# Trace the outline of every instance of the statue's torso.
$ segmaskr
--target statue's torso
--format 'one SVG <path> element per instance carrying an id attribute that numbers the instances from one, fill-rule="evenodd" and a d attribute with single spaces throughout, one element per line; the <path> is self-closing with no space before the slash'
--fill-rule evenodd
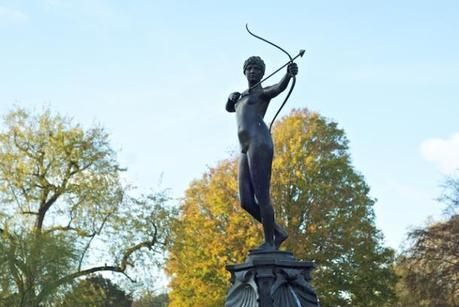
<path id="1" fill-rule="evenodd" d="M 265 114 L 270 101 L 263 97 L 262 89 L 243 95 L 235 105 L 236 115 L 237 121 L 239 142 L 240 142 L 243 152 L 246 152 L 249 146 L 266 145 L 272 147 L 272 141 L 271 136 L 267 127 L 263 120 Z"/>

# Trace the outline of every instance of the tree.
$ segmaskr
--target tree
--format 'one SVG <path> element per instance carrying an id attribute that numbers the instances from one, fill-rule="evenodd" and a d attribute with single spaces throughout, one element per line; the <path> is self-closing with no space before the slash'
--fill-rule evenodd
<path id="1" fill-rule="evenodd" d="M 401 306 L 459 306 L 459 216 L 457 210 L 459 203 L 459 180 L 450 178 L 446 181 L 445 191 L 440 199 L 446 204 L 447 208 L 445 212 L 451 214 L 446 221 L 436 222 L 426 226 L 415 229 L 408 234 L 408 245 L 399 257 L 397 269 L 401 279 L 397 287 Z"/>
<path id="2" fill-rule="evenodd" d="M 452 177 L 448 177 L 445 181 L 443 185 L 443 192 L 439 200 L 441 202 L 446 205 L 444 212 L 447 216 L 451 216 L 458 215 L 459 205 L 459 178 Z"/>
<path id="3" fill-rule="evenodd" d="M 4 272 L 1 297 L 20 298 L 16 306 L 36 306 L 48 300 L 53 293 L 79 278 L 97 272 L 108 271 L 128 275 L 135 267 L 136 262 L 144 262 L 156 252 L 162 252 L 168 235 L 168 218 L 172 212 L 163 206 L 167 199 L 164 193 L 135 198 L 128 195 L 129 188 L 121 183 L 120 175 L 123 170 L 117 162 L 115 153 L 110 146 L 107 133 L 100 127 L 85 129 L 66 118 L 46 110 L 36 115 L 21 109 L 16 109 L 5 116 L 3 129 L 0 133 L 0 220 L 1 245 L 11 257 L 2 257 L 0 267 Z M 37 257 L 41 259 L 45 255 L 52 255 L 62 263 L 53 278 L 42 282 L 47 274 L 47 264 L 41 260 L 32 265 Z M 56 253 L 61 250 L 62 258 Z M 21 252 L 24 257 L 17 257 Z"/>
<path id="4" fill-rule="evenodd" d="M 127 294 L 115 284 L 113 284 L 110 280 L 98 275 L 80 280 L 78 284 L 66 295 L 61 305 L 64 307 L 82 306 L 101 307 L 131 307 L 133 300 L 131 296 Z"/>
<path id="5" fill-rule="evenodd" d="M 239 208 L 237 197 L 236 168 L 234 161 L 223 161 L 216 168 L 212 169 L 199 180 L 194 181 L 188 189 L 182 206 L 180 219 L 173 224 L 171 241 L 173 246 L 169 251 L 166 270 L 172 278 L 170 285 L 172 290 L 169 294 L 170 306 L 223 306 L 225 293 L 229 285 L 228 281 L 229 277 L 225 270 L 225 265 L 242 261 L 250 248 L 254 248 L 261 238 L 256 226 Z"/>
<path id="6" fill-rule="evenodd" d="M 293 112 L 277 124 L 273 132 L 275 151 L 271 192 L 277 220 L 287 228 L 290 236 L 283 247 L 293 252 L 297 258 L 315 261 L 318 266 L 314 274 L 313 285 L 317 290 L 322 306 L 379 306 L 394 300 L 394 287 L 396 279 L 393 269 L 394 251 L 382 246 L 382 236 L 374 224 L 373 199 L 369 197 L 369 189 L 362 176 L 352 168 L 348 151 L 348 142 L 343 131 L 333 122 L 329 121 L 315 113 L 300 110 Z M 229 277 L 224 264 L 242 262 L 249 249 L 255 247 L 261 240 L 259 226 L 239 207 L 236 176 L 237 160 L 230 159 L 222 162 L 191 184 L 186 193 L 177 223 L 173 226 L 172 239 L 166 270 L 171 277 L 171 306 L 222 306 L 229 283 Z"/>
<path id="7" fill-rule="evenodd" d="M 150 293 L 144 293 L 141 297 L 135 300 L 132 306 L 133 307 L 167 307 L 169 303 L 169 301 L 167 293 L 163 293 L 156 295 L 154 295 Z"/>
<path id="8" fill-rule="evenodd" d="M 24 232 L 16 234 L 11 232 L 4 231 L 0 243 L 0 305 L 5 306 L 33 306 L 33 298 L 35 293 L 42 293 L 45 298 L 41 302 L 46 303 L 59 299 L 58 294 L 53 291 L 49 292 L 46 289 L 46 285 L 62 278 L 72 273 L 70 268 L 78 261 L 76 252 L 74 248 L 67 238 L 61 234 L 33 234 Z"/>

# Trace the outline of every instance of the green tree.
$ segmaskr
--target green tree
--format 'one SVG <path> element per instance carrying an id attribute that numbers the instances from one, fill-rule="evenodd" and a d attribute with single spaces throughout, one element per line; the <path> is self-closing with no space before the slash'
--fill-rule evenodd
<path id="1" fill-rule="evenodd" d="M 48 303 L 59 298 L 54 291 L 49 292 L 46 288 L 46 285 L 62 278 L 72 273 L 71 267 L 76 265 L 78 259 L 76 251 L 73 246 L 63 234 L 48 234 L 44 233 L 40 234 L 22 233 L 17 234 L 3 232 L 0 242 L 0 305 L 5 306 L 33 306 L 37 303 L 36 298 L 36 293 L 43 293 L 43 298 L 42 303 Z"/>
<path id="2" fill-rule="evenodd" d="M 316 114 L 303 110 L 293 112 L 276 125 L 273 134 L 275 149 L 271 192 L 277 220 L 287 228 L 290 236 L 283 247 L 293 252 L 297 258 L 315 261 L 318 266 L 314 274 L 313 283 L 321 300 L 321 306 L 379 306 L 394 300 L 394 287 L 396 279 L 393 269 L 394 251 L 382 246 L 382 234 L 375 228 L 373 206 L 375 201 L 369 196 L 369 189 L 362 176 L 353 169 L 348 151 L 348 142 L 343 131 L 336 124 Z M 248 251 L 260 242 L 260 227 L 239 207 L 236 175 L 237 161 L 231 159 L 222 162 L 191 184 L 186 193 L 178 222 L 173 227 L 172 243 L 166 268 L 171 278 L 170 306 L 222 306 L 225 294 L 229 286 L 229 277 L 224 268 L 225 264 L 243 261 Z"/>
<path id="3" fill-rule="evenodd" d="M 135 300 L 132 306 L 133 307 L 166 307 L 169 305 L 169 301 L 167 293 L 163 293 L 156 295 L 154 295 L 150 293 L 144 293 L 141 297 Z"/>
<path id="4" fill-rule="evenodd" d="M 61 305 L 65 307 L 83 306 L 88 307 L 129 307 L 132 305 L 133 301 L 132 297 L 126 293 L 110 280 L 100 276 L 93 276 L 80 280 L 65 297 Z"/>
<path id="5" fill-rule="evenodd" d="M 85 129 L 66 118 L 46 110 L 38 114 L 32 114 L 22 109 L 16 109 L 5 116 L 3 128 L 0 132 L 0 219 L 1 246 L 10 257 L 3 257 L 0 266 L 2 270 L 2 299 L 21 298 L 16 305 L 21 306 L 37 306 L 48 301 L 52 294 L 79 278 L 97 272 L 108 271 L 127 275 L 134 270 L 136 262 L 145 263 L 157 252 L 162 252 L 168 236 L 170 210 L 165 209 L 163 205 L 167 198 L 164 193 L 136 198 L 128 196 L 129 187 L 122 184 L 119 176 L 123 170 L 118 164 L 115 153 L 109 143 L 108 134 L 100 127 Z M 53 275 L 47 275 L 48 265 L 40 259 L 53 254 L 55 260 L 63 260 Z M 15 258 L 19 253 L 23 253 L 23 257 Z"/>
<path id="6" fill-rule="evenodd" d="M 416 228 L 408 234 L 407 246 L 398 259 L 397 270 L 401 278 L 397 286 L 400 306 L 459 306 L 459 216 L 457 212 L 459 205 L 459 179 L 450 178 L 446 181 L 445 191 L 440 199 L 446 206 L 445 212 L 450 216 L 444 221 L 431 223 L 425 227 Z"/>

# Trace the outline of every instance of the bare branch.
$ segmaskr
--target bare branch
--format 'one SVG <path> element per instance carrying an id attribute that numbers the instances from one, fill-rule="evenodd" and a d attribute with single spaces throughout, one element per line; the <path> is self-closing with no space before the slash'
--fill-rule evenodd
<path id="1" fill-rule="evenodd" d="M 8 186 L 15 200 L 18 207 L 20 208 L 21 206 L 21 204 L 17 195 L 16 194 L 16 193 L 13 188 L 9 185 Z M 30 209 L 30 204 L 29 207 Z"/>
<path id="2" fill-rule="evenodd" d="M 15 133 L 14 131 L 13 136 L 13 141 L 15 146 L 26 155 L 30 158 L 36 160 L 36 158 L 29 150 L 29 148 L 26 148 L 22 146 L 18 143 L 16 131 Z"/>
<path id="3" fill-rule="evenodd" d="M 128 280 L 129 278 L 129 281 L 133 282 L 131 283 L 136 283 L 136 281 L 132 278 L 125 272 L 119 272 L 122 273 Z"/>
<path id="4" fill-rule="evenodd" d="M 82 270 L 81 269 L 82 263 L 85 256 L 87 252 L 88 251 L 91 244 L 96 235 L 96 233 L 93 233 L 93 234 L 89 240 L 88 241 L 84 248 L 79 260 L 78 267 L 78 271 Z"/>
<path id="5" fill-rule="evenodd" d="M 41 204 L 39 209 L 38 216 L 35 227 L 37 231 L 41 232 L 42 226 L 43 228 L 43 223 L 45 216 L 47 212 L 50 208 L 57 200 L 62 193 L 62 191 L 57 191 L 57 192 L 43 204 Z"/>
<path id="6" fill-rule="evenodd" d="M 84 237 L 92 237 L 96 234 L 90 234 L 86 231 L 80 228 L 72 227 L 68 225 L 66 226 L 55 226 L 51 228 L 47 229 L 45 233 L 50 233 L 56 231 L 75 231 L 79 236 Z"/>
<path id="7" fill-rule="evenodd" d="M 39 213 L 34 211 L 21 211 L 21 214 L 36 215 L 40 214 Z"/>
<path id="8" fill-rule="evenodd" d="M 60 286 L 73 280 L 79 277 L 86 276 L 97 272 L 106 271 L 121 273 L 127 277 L 130 281 L 134 282 L 134 280 L 127 275 L 126 270 L 128 266 L 132 266 L 134 264 L 129 263 L 129 259 L 132 254 L 139 250 L 143 248 L 148 248 L 150 251 L 155 244 L 157 239 L 157 232 L 155 226 L 155 232 L 153 238 L 150 240 L 139 243 L 130 248 L 126 250 L 119 265 L 115 265 L 109 266 L 106 265 L 102 266 L 98 266 L 83 270 L 79 270 L 60 279 L 53 283 L 48 284 L 40 293 L 37 297 L 40 300 L 46 293 L 55 289 Z"/>
<path id="9" fill-rule="evenodd" d="M 110 212 L 110 213 L 106 215 L 101 224 L 99 228 L 96 232 L 94 232 L 90 239 L 87 243 L 83 251 L 79 260 L 78 269 L 79 272 L 81 269 L 82 263 L 85 256 L 92 242 L 96 235 L 100 234 L 106 222 L 113 212 Z"/>
<path id="10" fill-rule="evenodd" d="M 91 162 L 81 167 L 76 163 L 72 163 L 75 168 L 74 169 L 71 173 L 70 171 L 70 176 L 72 176 L 80 172 L 82 172 L 90 167 L 95 163 L 93 162 Z"/>
<path id="11" fill-rule="evenodd" d="M 126 266 L 130 265 L 129 260 L 130 256 L 135 252 L 145 247 L 151 250 L 154 245 L 156 242 L 156 235 L 152 240 L 139 243 L 131 248 L 127 249 L 122 259 L 120 267 L 123 271 L 128 267 Z"/>

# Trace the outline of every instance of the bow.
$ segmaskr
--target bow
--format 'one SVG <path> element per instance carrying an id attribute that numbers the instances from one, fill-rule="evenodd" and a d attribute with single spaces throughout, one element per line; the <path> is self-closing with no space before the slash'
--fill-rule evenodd
<path id="1" fill-rule="evenodd" d="M 279 46 L 271 42 L 266 39 L 259 36 L 250 31 L 249 27 L 248 29 L 248 24 L 246 24 L 246 29 L 250 35 L 254 36 L 254 37 L 263 41 L 277 48 L 286 54 L 289 58 L 289 62 L 280 68 L 282 68 L 292 62 L 293 62 L 293 60 L 299 56 L 303 56 L 304 52 L 304 50 L 300 50 L 300 51 L 299 55 L 294 58 L 285 50 Z M 269 129 L 270 133 L 273 124 L 276 118 L 283 108 L 292 92 L 296 82 L 296 78 L 294 75 L 292 78 L 292 84 L 289 91 L 280 107 L 273 118 L 270 124 Z M 277 69 L 274 73 L 270 75 L 266 78 L 259 82 L 260 83 L 270 77 L 275 73 L 281 69 Z"/>

